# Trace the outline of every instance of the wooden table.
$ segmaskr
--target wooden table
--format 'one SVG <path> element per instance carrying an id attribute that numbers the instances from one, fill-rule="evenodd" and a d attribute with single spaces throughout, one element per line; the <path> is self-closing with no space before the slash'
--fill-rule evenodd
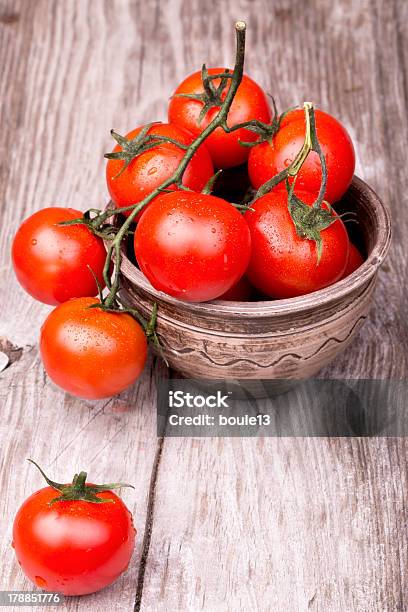
<path id="1" fill-rule="evenodd" d="M 14 279 L 9 260 L 10 240 L 22 219 L 42 207 L 57 204 L 83 209 L 102 206 L 107 199 L 103 153 L 111 148 L 110 127 L 123 133 L 141 123 L 166 117 L 167 99 L 179 80 L 206 60 L 210 66 L 232 62 L 234 50 L 233 22 L 239 17 L 248 21 L 247 71 L 276 97 L 281 108 L 310 99 L 345 122 L 354 140 L 358 159 L 357 173 L 370 183 L 392 208 L 395 222 L 392 252 L 381 272 L 373 312 L 356 341 L 324 374 L 336 377 L 407 378 L 407 299 L 408 173 L 406 167 L 408 132 L 408 4 L 404 0 L 320 1 L 208 1 L 0 0 L 1 137 L 0 142 L 1 263 L 0 344 L 14 362 L 1 375 L 1 589 L 30 589 L 15 560 L 9 543 L 13 517 L 22 500 L 43 484 L 40 475 L 24 459 L 33 456 L 56 480 L 68 480 L 77 469 L 87 469 L 94 481 L 126 480 L 137 488 L 123 493 L 134 515 L 138 531 L 137 548 L 128 572 L 110 588 L 92 596 L 68 600 L 63 610 L 223 611 L 402 611 L 407 609 L 408 547 L 408 446 L 405 438 L 197 438 L 156 439 L 155 386 L 158 377 L 167 374 L 163 365 L 152 359 L 139 383 L 128 392 L 106 401 L 92 402 L 74 399 L 57 390 L 44 375 L 37 348 L 38 329 L 48 310 L 25 295 Z"/>

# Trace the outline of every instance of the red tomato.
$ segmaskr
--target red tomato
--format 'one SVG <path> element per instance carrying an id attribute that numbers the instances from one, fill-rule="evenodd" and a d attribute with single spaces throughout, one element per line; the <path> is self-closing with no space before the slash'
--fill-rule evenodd
<path id="1" fill-rule="evenodd" d="M 27 577 L 40 588 L 61 593 L 65 595 L 82 595 L 95 592 L 114 582 L 128 567 L 134 548 L 136 532 L 133 525 L 131 514 L 119 497 L 113 491 L 106 491 L 95 494 L 99 498 L 111 501 L 103 503 L 95 503 L 79 500 L 50 502 L 58 496 L 58 491 L 48 486 L 39 490 L 25 500 L 16 515 L 13 528 L 13 546 L 20 565 Z"/>
<path id="2" fill-rule="evenodd" d="M 298 236 L 288 209 L 286 190 L 277 189 L 260 198 L 251 205 L 254 211 L 247 211 L 245 215 L 251 234 L 252 248 L 251 259 L 246 273 L 250 282 L 266 295 L 277 299 L 299 296 L 321 289 L 337 281 L 342 277 L 347 263 L 349 248 L 349 239 L 344 225 L 340 218 L 321 232 L 322 248 L 320 263 L 317 262 L 317 247 L 314 241 Z M 315 196 L 301 191 L 298 196 L 307 204 L 312 204 Z"/>
<path id="3" fill-rule="evenodd" d="M 104 287 L 103 270 L 106 256 L 106 252 L 102 241 L 83 225 L 61 226 L 57 223 L 83 217 L 82 212 L 69 208 L 54 207 L 42 209 L 26 219 L 18 229 L 12 245 L 12 260 L 17 279 L 25 290 L 36 299 L 47 304 L 56 305 L 74 297 L 95 296 L 98 292 L 96 284 L 91 272 L 87 266 L 91 267 L 102 287 Z"/>
<path id="4" fill-rule="evenodd" d="M 204 91 L 200 70 L 190 75 L 179 85 L 169 103 L 168 115 L 169 121 L 178 125 L 188 130 L 196 136 L 201 133 L 214 118 L 220 107 L 211 107 L 199 124 L 199 116 L 203 106 L 203 102 L 196 100 L 177 96 L 177 94 L 200 94 Z M 229 127 L 254 119 L 267 123 L 271 121 L 271 110 L 265 93 L 252 79 L 244 75 L 230 109 L 227 122 Z M 226 168 L 242 164 L 248 159 L 249 149 L 240 145 L 239 141 L 253 142 L 258 138 L 255 133 L 245 129 L 239 129 L 228 134 L 220 127 L 209 135 L 205 142 L 214 164 L 218 168 Z M 224 72 L 226 68 L 210 68 L 207 72 L 211 75 Z M 225 99 L 229 86 L 228 84 L 220 98 Z M 213 81 L 216 88 L 220 83 L 220 78 Z"/>
<path id="5" fill-rule="evenodd" d="M 345 271 L 342 277 L 343 278 L 347 277 L 360 267 L 364 261 L 363 257 L 357 248 L 354 244 L 350 243 L 349 254 L 348 260 Z"/>
<path id="6" fill-rule="evenodd" d="M 248 171 L 252 185 L 257 189 L 269 179 L 280 172 L 292 162 L 302 147 L 305 136 L 305 117 L 304 110 L 296 110 L 289 113 L 283 120 L 280 128 L 271 143 L 265 142 L 251 148 L 248 161 Z M 325 199 L 332 204 L 341 198 L 351 183 L 355 167 L 355 156 L 352 142 L 345 128 L 332 116 L 320 110 L 315 110 L 316 130 L 319 142 L 326 160 L 328 178 Z M 297 176 L 295 192 L 305 190 L 317 197 L 321 182 L 321 167 L 318 155 L 312 150 L 309 154 Z"/>
<path id="7" fill-rule="evenodd" d="M 125 207 L 137 203 L 158 187 L 176 171 L 179 164 L 185 153 L 185 150 L 171 143 L 165 143 L 156 146 L 136 156 L 125 170 L 119 175 L 125 162 L 121 160 L 109 160 L 106 167 L 106 177 L 108 189 L 111 197 L 117 207 Z M 212 161 L 205 145 L 201 145 L 189 163 L 183 176 L 183 185 L 194 191 L 201 191 L 214 173 Z M 159 135 L 169 137 L 185 145 L 190 145 L 194 138 L 189 132 L 175 125 L 169 124 L 155 124 L 148 131 L 148 135 Z M 127 139 L 134 139 L 143 127 L 139 127 L 127 134 Z M 120 151 L 121 147 L 117 145 L 112 151 Z"/>
<path id="8" fill-rule="evenodd" d="M 245 275 L 228 290 L 218 298 L 219 300 L 230 301 L 240 301 L 242 302 L 249 301 L 253 293 L 253 288 L 249 282 Z"/>
<path id="9" fill-rule="evenodd" d="M 177 298 L 194 302 L 207 301 L 217 298 L 230 288 L 244 273 L 249 260 L 250 250 L 250 237 L 248 228 L 242 215 L 229 203 L 215 196 L 185 192 L 173 192 L 159 197 L 148 208 L 138 223 L 135 234 L 135 252 L 140 268 L 155 288 Z"/>
<path id="10" fill-rule="evenodd" d="M 134 383 L 144 369 L 147 353 L 147 343 L 145 335 L 141 327 L 130 314 L 106 312 L 99 308 L 88 308 L 99 300 L 93 298 L 81 298 L 68 301 L 53 310 L 46 319 L 41 329 L 40 346 L 41 355 L 46 372 L 55 384 L 73 395 L 90 399 L 98 399 L 112 396 L 119 393 Z"/>

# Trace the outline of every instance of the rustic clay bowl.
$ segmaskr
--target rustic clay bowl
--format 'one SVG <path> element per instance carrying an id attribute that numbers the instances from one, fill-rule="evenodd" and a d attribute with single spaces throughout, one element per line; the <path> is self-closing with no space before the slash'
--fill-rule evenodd
<path id="1" fill-rule="evenodd" d="M 187 378 L 208 379 L 287 379 L 292 380 L 309 378 L 330 362 L 351 343 L 367 317 L 376 283 L 377 272 L 389 249 L 391 232 L 389 212 L 374 191 L 359 178 L 355 177 L 350 188 L 340 204 L 340 210 L 356 211 L 359 222 L 356 235 L 352 237 L 368 257 L 360 268 L 348 277 L 325 289 L 300 297 L 282 300 L 249 302 L 229 302 L 217 300 L 199 304 L 180 301 L 154 289 L 143 275 L 124 253 L 122 260 L 122 298 L 128 304 L 138 308 L 148 319 L 154 302 L 158 304 L 157 329 L 166 359 L 171 367 Z"/>

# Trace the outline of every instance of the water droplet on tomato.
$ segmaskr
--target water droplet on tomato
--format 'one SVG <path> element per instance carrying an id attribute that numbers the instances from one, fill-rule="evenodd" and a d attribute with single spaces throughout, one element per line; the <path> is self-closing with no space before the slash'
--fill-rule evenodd
<path id="1" fill-rule="evenodd" d="M 40 576 L 35 576 L 35 583 L 36 583 L 38 587 L 45 589 L 47 587 L 47 583 L 45 579 Z"/>
<path id="2" fill-rule="evenodd" d="M 37 240 L 36 239 L 32 239 L 31 242 L 31 243 L 34 247 L 37 243 Z"/>
<path id="3" fill-rule="evenodd" d="M 148 175 L 152 175 L 156 173 L 157 171 L 157 167 L 153 167 L 148 170 Z"/>
<path id="4" fill-rule="evenodd" d="M 288 158 L 284 160 L 284 164 L 287 168 L 290 165 L 292 160 L 289 158 Z"/>
<path id="5" fill-rule="evenodd" d="M 13 549 L 15 548 L 14 541 L 12 541 L 11 545 Z"/>

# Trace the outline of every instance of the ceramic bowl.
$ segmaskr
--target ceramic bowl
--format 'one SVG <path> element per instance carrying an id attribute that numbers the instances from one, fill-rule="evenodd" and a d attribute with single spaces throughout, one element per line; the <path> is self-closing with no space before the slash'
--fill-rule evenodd
<path id="1" fill-rule="evenodd" d="M 191 303 L 180 301 L 154 289 L 124 252 L 121 265 L 122 283 L 121 297 L 128 304 L 137 308 L 148 318 L 154 302 L 158 305 L 157 329 L 166 359 L 171 367 L 185 377 L 200 379 L 275 379 L 296 380 L 311 377 L 330 362 L 351 343 L 366 320 L 373 298 L 378 271 L 389 249 L 391 233 L 391 227 L 389 211 L 372 189 L 356 176 L 337 209 L 357 212 L 358 223 L 350 233 L 367 257 L 359 269 L 346 278 L 325 289 L 300 297 L 281 300 L 249 302 L 229 302 L 217 300 L 206 303 Z"/>

